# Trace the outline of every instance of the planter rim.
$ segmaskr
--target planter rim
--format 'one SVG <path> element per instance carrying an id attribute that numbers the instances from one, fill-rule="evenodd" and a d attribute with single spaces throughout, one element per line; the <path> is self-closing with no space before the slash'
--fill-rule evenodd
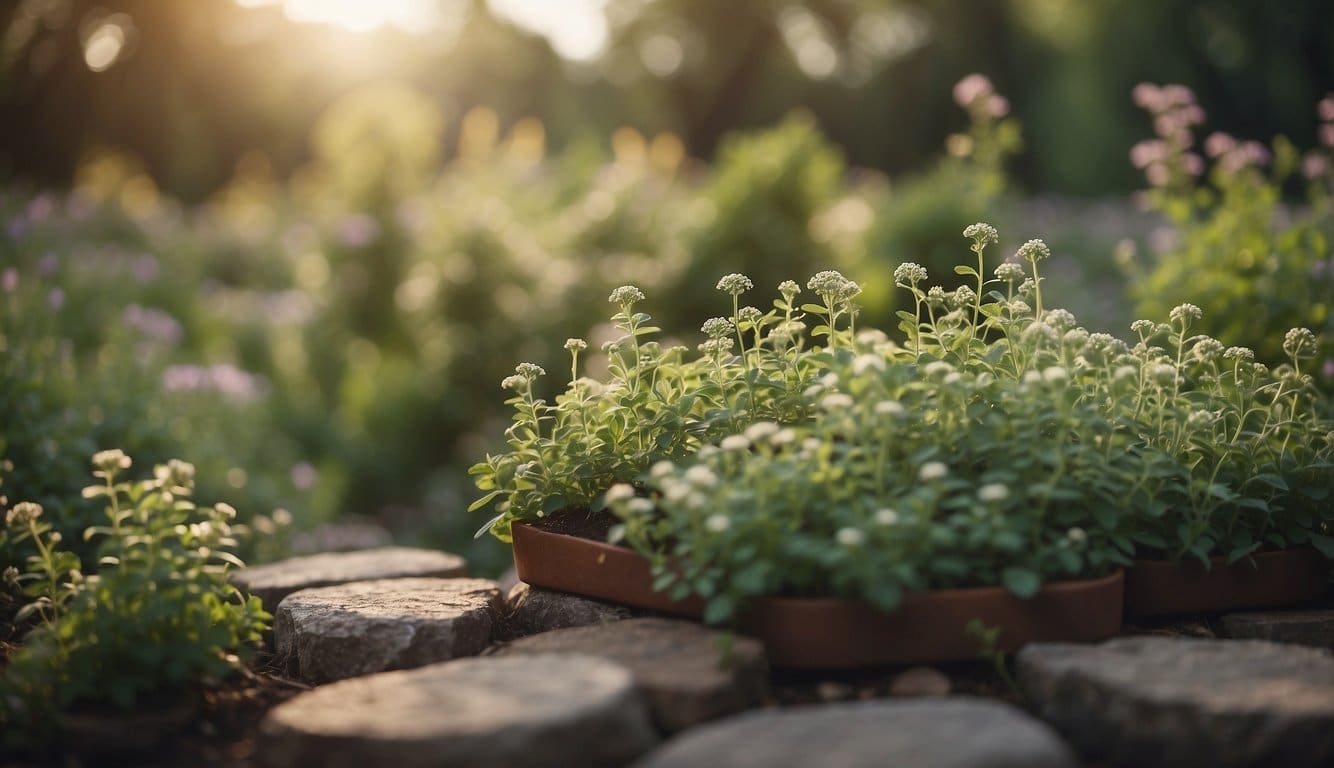
<path id="1" fill-rule="evenodd" d="M 631 548 L 565 533 L 560 533 L 537 528 L 527 521 L 522 522 L 516 521 L 514 527 L 523 526 L 543 537 L 556 537 L 589 546 L 605 553 L 631 554 L 644 559 L 642 554 Z M 926 596 L 945 596 L 963 598 L 983 598 L 996 593 L 1011 594 L 1001 585 L 982 585 L 984 586 L 938 588 L 921 591 L 904 593 L 905 599 Z M 1061 592 L 1078 591 L 1091 586 L 1106 586 L 1122 578 L 1124 569 L 1117 567 L 1110 574 L 1080 579 L 1066 579 L 1055 581 L 1043 581 L 1042 591 Z M 803 597 L 771 595 L 754 598 L 758 601 L 778 603 L 812 605 L 826 603 L 847 603 L 870 604 L 859 598 L 835 597 Z"/>
<path id="2" fill-rule="evenodd" d="M 1000 649 L 1009 652 L 1035 641 L 1097 642 L 1119 634 L 1124 598 L 1124 570 L 1118 569 L 1109 575 L 1081 581 L 1048 582 L 1031 599 L 1019 599 L 1000 586 L 970 587 L 907 593 L 897 609 L 887 613 L 858 598 L 755 597 L 740 619 L 740 631 L 762 640 L 773 666 L 812 669 L 845 669 L 883 665 L 976 659 L 980 643 L 964 629 L 975 618 L 990 627 L 1001 626 Z M 514 525 L 514 558 L 520 579 L 532 585 L 699 619 L 706 603 L 694 595 L 678 602 L 653 589 L 649 560 L 633 550 L 577 536 L 541 530 L 530 525 Z"/>
<path id="3" fill-rule="evenodd" d="M 1126 574 L 1126 612 L 1137 617 L 1145 617 L 1277 607 L 1304 602 L 1318 596 L 1328 588 L 1332 563 L 1313 547 L 1304 546 L 1289 549 L 1258 552 L 1230 564 L 1221 556 L 1212 557 L 1208 571 L 1199 560 L 1136 560 Z"/>

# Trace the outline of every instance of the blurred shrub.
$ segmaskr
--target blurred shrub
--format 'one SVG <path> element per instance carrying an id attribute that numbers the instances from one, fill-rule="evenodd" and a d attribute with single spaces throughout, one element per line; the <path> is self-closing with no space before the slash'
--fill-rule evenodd
<path id="1" fill-rule="evenodd" d="M 795 113 L 773 129 L 755 134 L 731 134 L 721 143 L 713 176 L 701 189 L 702 200 L 711 214 L 708 221 L 692 235 L 689 245 L 691 260 L 679 283 L 679 306 L 689 318 L 704 318 L 719 313 L 713 289 L 719 275 L 736 272 L 750 276 L 757 285 L 773 289 L 794 274 L 806 274 L 821 266 L 847 268 L 827 242 L 817 241 L 812 232 L 813 219 L 836 201 L 843 191 L 845 167 L 841 153 L 820 132 L 809 114 Z"/>
<path id="2" fill-rule="evenodd" d="M 1331 251 L 1334 223 L 1331 213 L 1331 150 L 1334 146 L 1334 95 L 1319 104 L 1324 145 L 1302 156 L 1286 138 L 1277 137 L 1270 147 L 1218 133 L 1209 134 L 1197 151 L 1195 132 L 1206 118 L 1191 92 L 1182 86 L 1139 85 L 1135 88 L 1135 101 L 1152 115 L 1156 137 L 1132 148 L 1131 161 L 1143 171 L 1151 187 L 1141 196 L 1146 206 L 1164 215 L 1171 225 L 1156 238 L 1160 250 L 1149 265 L 1130 264 L 1130 290 L 1140 316 L 1154 316 L 1185 300 L 1198 304 L 1205 313 L 1199 331 L 1255 350 L 1259 359 L 1272 365 L 1287 359 L 1281 344 L 1287 329 L 1306 326 L 1322 336 L 1315 378 L 1326 389 L 1334 389 L 1334 258 Z M 1301 205 L 1284 205 L 1284 192 L 1305 183 L 1306 197 Z"/>
<path id="3" fill-rule="evenodd" d="M 967 112 L 970 121 L 966 133 L 951 134 L 946 141 L 947 157 L 926 172 L 897 182 L 878 207 L 868 243 L 869 268 L 879 275 L 890 275 L 898 264 L 909 261 L 924 265 L 934 280 L 946 288 L 954 287 L 953 267 L 959 262 L 959 232 L 976 221 L 1007 223 L 1005 162 L 1022 148 L 1019 121 L 1009 116 L 1009 104 L 986 77 L 973 73 L 956 84 L 953 94 L 956 104 Z M 893 281 L 860 274 L 855 276 L 869 286 L 864 301 L 868 323 L 891 328 Z"/>
<path id="4" fill-rule="evenodd" d="M 235 499 L 246 523 L 296 500 L 286 469 L 293 463 L 265 405 L 266 381 L 229 364 L 196 365 L 182 362 L 201 358 L 212 337 L 231 336 L 227 323 L 202 311 L 197 296 L 216 289 L 216 279 L 207 276 L 208 264 L 187 247 L 195 238 L 178 212 L 162 209 L 141 218 L 128 216 L 118 199 L 91 197 L 86 189 L 66 197 L 6 195 L 0 203 L 7 230 L 0 247 L 0 355 L 0 489 L 10 500 L 21 498 L 43 504 L 54 527 L 81 558 L 91 553 L 78 534 L 95 520 L 97 510 L 78 496 L 86 476 L 83 457 L 107 447 L 124 447 L 151 462 L 163 461 L 180 446 L 190 445 L 209 474 L 201 492 Z M 15 562 L 21 553 L 0 551 L 0 560 Z"/>

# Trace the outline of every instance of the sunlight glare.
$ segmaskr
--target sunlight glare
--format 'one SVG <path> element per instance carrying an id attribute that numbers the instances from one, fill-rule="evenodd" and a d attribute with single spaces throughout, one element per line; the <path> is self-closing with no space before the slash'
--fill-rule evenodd
<path id="1" fill-rule="evenodd" d="M 388 26 L 395 27 L 407 32 L 422 33 L 429 31 L 440 23 L 440 5 L 432 0 L 234 0 L 242 7 L 257 7 L 265 5 L 280 5 L 285 15 L 294 22 L 332 24 L 354 32 L 366 32 Z"/>
<path id="2" fill-rule="evenodd" d="M 493 12 L 520 27 L 546 37 L 555 51 L 564 58 L 576 61 L 590 61 L 599 57 L 607 47 L 609 32 L 604 11 L 606 0 L 563 0 L 556 2 L 549 0 L 488 0 L 488 5 Z"/>

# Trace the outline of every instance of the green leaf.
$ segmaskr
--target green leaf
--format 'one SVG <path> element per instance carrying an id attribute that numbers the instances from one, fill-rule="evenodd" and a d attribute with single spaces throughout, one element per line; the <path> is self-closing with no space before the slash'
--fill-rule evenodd
<path id="1" fill-rule="evenodd" d="M 954 273 L 958 275 L 962 275 L 975 277 L 979 276 L 975 269 L 966 265 L 958 265 L 954 267 Z"/>
<path id="2" fill-rule="evenodd" d="M 496 497 L 503 493 L 503 490 L 495 490 L 474 501 L 467 509 L 468 512 L 474 512 L 486 506 Z"/>
<path id="3" fill-rule="evenodd" d="M 1310 543 L 1328 559 L 1334 560 L 1334 537 L 1315 533 L 1310 533 Z"/>
<path id="4" fill-rule="evenodd" d="M 729 595 L 721 594 L 712 598 L 706 605 L 703 617 L 704 623 L 714 625 L 724 623 L 731 619 L 735 609 L 735 602 Z"/>
<path id="5" fill-rule="evenodd" d="M 1038 574 L 1030 570 L 1016 567 L 1007 567 L 1002 572 L 1002 583 L 1006 589 L 1016 596 L 1025 599 L 1031 597 L 1037 593 L 1041 587 L 1042 581 Z"/>
<path id="6" fill-rule="evenodd" d="M 501 512 L 494 516 L 479 528 L 474 535 L 474 539 L 480 538 L 489 531 L 501 520 L 506 516 L 507 512 Z"/>

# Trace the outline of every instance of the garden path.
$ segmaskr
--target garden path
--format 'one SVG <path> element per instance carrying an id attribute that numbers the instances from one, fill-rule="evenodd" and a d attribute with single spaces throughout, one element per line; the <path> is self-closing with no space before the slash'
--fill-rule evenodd
<path id="1" fill-rule="evenodd" d="M 901 762 L 918 766 L 1162 766 L 1329 765 L 1334 759 L 1334 612 L 1326 608 L 1226 615 L 1210 623 L 1229 639 L 1183 637 L 1214 634 L 1207 624 L 1170 625 L 1098 645 L 1036 644 L 1016 657 L 1020 692 L 988 690 L 953 668 L 909 668 L 869 686 L 854 678 L 793 682 L 769 670 L 759 643 L 701 627 L 518 583 L 503 601 L 495 582 L 461 578 L 408 578 L 298 591 L 279 606 L 275 640 L 299 675 L 313 681 L 352 677 L 296 696 L 268 712 L 255 753 L 264 765 L 630 765 L 654 768 L 681 766 L 876 766 Z M 424 643 L 436 651 L 350 650 L 353 635 L 403 649 L 402 640 L 435 631 L 467 634 L 467 642 Z M 327 645 L 299 637 L 339 636 Z"/>

